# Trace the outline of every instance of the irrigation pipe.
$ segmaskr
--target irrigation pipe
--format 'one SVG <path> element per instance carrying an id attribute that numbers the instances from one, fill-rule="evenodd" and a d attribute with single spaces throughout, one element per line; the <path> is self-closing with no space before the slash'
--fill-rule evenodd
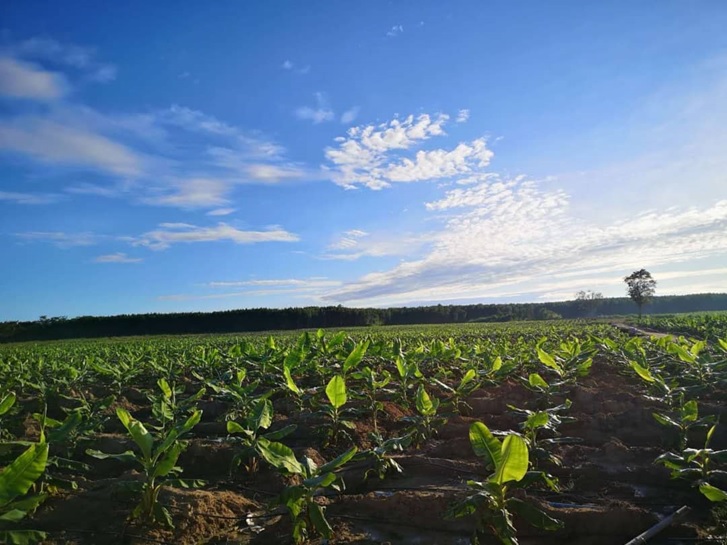
<path id="1" fill-rule="evenodd" d="M 688 506 L 682 506 L 674 513 L 664 518 L 656 524 L 638 536 L 626 543 L 626 545 L 640 545 L 645 543 L 650 539 L 672 524 L 685 516 L 690 510 Z"/>

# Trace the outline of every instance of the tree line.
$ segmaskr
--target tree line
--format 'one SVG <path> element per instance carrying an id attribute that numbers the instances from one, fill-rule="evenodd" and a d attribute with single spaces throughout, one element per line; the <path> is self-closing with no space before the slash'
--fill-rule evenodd
<path id="1" fill-rule="evenodd" d="M 520 320 L 568 319 L 630 314 L 634 311 L 632 298 L 581 298 L 570 301 L 543 303 L 451 305 L 386 308 L 351 308 L 340 306 L 286 308 L 282 309 L 258 308 L 201 313 L 159 313 L 107 316 L 85 316 L 73 318 L 43 316 L 34 321 L 0 323 L 0 342 L 125 336 L 248 332 L 316 328 L 353 327 L 379 325 L 400 325 L 478 322 L 502 322 Z M 727 294 L 700 294 L 696 295 L 654 297 L 644 313 L 653 314 L 727 310 Z"/>

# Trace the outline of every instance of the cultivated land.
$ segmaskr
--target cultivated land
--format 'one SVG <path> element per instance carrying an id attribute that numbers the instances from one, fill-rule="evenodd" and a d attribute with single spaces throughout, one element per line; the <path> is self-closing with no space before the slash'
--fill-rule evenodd
<path id="1" fill-rule="evenodd" d="M 623 544 L 685 504 L 691 511 L 652 541 L 656 543 L 693 543 L 695 539 L 727 534 L 727 478 L 727 317 L 723 315 L 650 317 L 642 329 L 676 334 L 663 336 L 582 321 L 375 328 L 279 334 L 136 338 L 0 345 L 0 504 L 0 530 L 9 542 L 78 543 L 166 543 L 189 544 L 319 542 L 327 535 L 332 543 L 467 543 L 479 526 L 481 542 L 524 543 Z"/>

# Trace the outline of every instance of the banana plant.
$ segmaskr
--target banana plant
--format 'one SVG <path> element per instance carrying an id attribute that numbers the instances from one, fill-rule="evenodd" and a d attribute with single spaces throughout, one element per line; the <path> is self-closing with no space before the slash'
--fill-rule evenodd
<path id="1" fill-rule="evenodd" d="M 581 377 L 588 376 L 596 351 L 595 342 L 590 339 L 583 344 L 577 339 L 562 341 L 557 348 L 549 353 L 544 350 L 543 346 L 547 339 L 543 336 L 536 345 L 536 351 L 539 361 L 557 375 L 562 384 L 573 384 Z"/>
<path id="2" fill-rule="evenodd" d="M 553 397 L 560 394 L 562 383 L 554 381 L 548 382 L 538 373 L 530 373 L 527 379 L 521 379 L 526 388 L 538 394 L 537 404 L 542 407 L 549 405 L 551 402 Z"/>
<path id="3" fill-rule="evenodd" d="M 12 529 L 14 525 L 36 509 L 46 498 L 45 494 L 28 494 L 34 484 L 44 473 L 48 459 L 49 446 L 41 433 L 41 442 L 31 445 L 9 465 L 0 472 L 0 542 L 15 545 L 24 545 L 38 542 L 46 538 L 46 534 L 40 531 L 25 529 Z"/>
<path id="4" fill-rule="evenodd" d="M 716 502 L 727 501 L 727 492 L 710 483 L 716 479 L 727 480 L 727 471 L 714 467 L 719 464 L 727 466 L 727 450 L 715 450 L 708 448 L 717 425 L 712 425 L 707 433 L 704 447 L 700 449 L 684 448 L 678 453 L 668 452 L 656 458 L 655 463 L 661 464 L 671 470 L 671 479 L 688 479 L 694 482 L 704 496 L 711 501 Z"/>
<path id="5" fill-rule="evenodd" d="M 381 371 L 381 379 L 377 378 L 377 372 L 368 366 L 366 366 L 352 375 L 355 379 L 363 381 L 366 387 L 364 394 L 368 402 L 370 412 L 371 411 L 374 430 L 374 435 L 378 435 L 378 412 L 383 409 L 383 405 L 377 398 L 377 394 L 380 390 L 385 388 L 391 381 L 391 374 L 386 370 Z"/>
<path id="6" fill-rule="evenodd" d="M 678 358 L 680 376 L 682 384 L 689 384 L 688 388 L 692 395 L 697 394 L 727 380 L 727 358 L 721 355 L 715 357 L 706 349 L 708 345 L 706 341 L 702 340 L 691 343 L 680 338 L 680 342 L 669 341 L 666 351 Z"/>
<path id="7" fill-rule="evenodd" d="M 520 424 L 521 431 L 531 453 L 530 461 L 531 467 L 536 467 L 539 460 L 545 460 L 557 466 L 562 466 L 562 460 L 550 450 L 554 445 L 575 443 L 581 441 L 577 438 L 560 436 L 557 428 L 562 424 L 575 422 L 575 418 L 560 414 L 570 408 L 572 404 L 567 398 L 563 404 L 536 411 L 516 407 L 508 404 L 508 408 L 516 414 L 525 418 Z M 541 437 L 543 432 L 549 433 L 551 437 Z"/>
<path id="8" fill-rule="evenodd" d="M 469 433 L 470 442 L 476 455 L 481 458 L 492 472 L 485 482 L 471 480 L 466 483 L 473 492 L 470 496 L 452 506 L 446 514 L 451 518 L 458 518 L 471 515 L 477 515 L 477 526 L 472 538 L 472 543 L 477 543 L 489 533 L 493 534 L 503 545 L 518 545 L 516 530 L 513 523 L 513 515 L 518 514 L 534 526 L 549 530 L 560 529 L 563 524 L 531 504 L 512 495 L 512 490 L 529 486 L 538 479 L 542 479 L 542 474 L 528 471 L 529 461 L 529 453 L 526 441 L 517 434 L 508 434 L 501 443 L 482 422 L 475 422 L 470 426 Z"/>
<path id="9" fill-rule="evenodd" d="M 181 473 L 182 469 L 176 465 L 179 457 L 187 445 L 179 439 L 188 432 L 201 420 L 202 411 L 196 410 L 185 421 L 175 425 L 156 437 L 139 421 L 135 419 L 124 409 L 118 408 L 116 412 L 119 419 L 138 448 L 140 452 L 129 451 L 119 454 L 108 454 L 89 449 L 85 452 L 96 459 L 116 459 L 120 461 L 134 463 L 142 469 L 144 477 L 142 483 L 132 483 L 131 488 L 137 490 L 142 497 L 130 516 L 144 523 L 161 523 L 169 527 L 174 527 L 170 513 L 159 501 L 159 495 L 162 487 L 167 486 L 186 488 L 199 485 L 200 481 L 184 481 L 180 479 L 172 478 Z"/>
<path id="10" fill-rule="evenodd" d="M 153 392 L 147 395 L 151 404 L 152 414 L 159 424 L 155 426 L 149 426 L 159 431 L 163 431 L 169 424 L 194 411 L 197 403 L 204 395 L 206 391 L 204 387 L 200 389 L 193 395 L 181 400 L 179 398 L 184 392 L 185 388 L 183 386 L 174 384 L 170 385 L 164 377 L 157 380 L 158 392 Z"/>
<path id="11" fill-rule="evenodd" d="M 691 430 L 701 428 L 707 427 L 716 423 L 716 417 L 712 415 L 705 416 L 700 418 L 698 412 L 698 405 L 696 400 L 690 400 L 685 402 L 683 396 L 680 397 L 681 403 L 677 410 L 671 415 L 656 412 L 652 413 L 655 420 L 661 425 L 672 430 L 677 434 L 678 440 L 678 448 L 682 450 L 686 449 L 688 442 L 688 437 Z"/>
<path id="12" fill-rule="evenodd" d="M 477 372 L 473 369 L 469 369 L 463 376 L 456 387 L 452 387 L 435 378 L 433 380 L 437 385 L 448 393 L 450 397 L 449 404 L 454 413 L 460 414 L 462 410 L 471 411 L 472 407 L 464 400 L 481 386 L 481 382 L 476 380 Z"/>
<path id="13" fill-rule="evenodd" d="M 415 402 L 415 406 L 418 414 L 406 417 L 402 420 L 411 424 L 410 428 L 407 429 L 407 434 L 411 435 L 414 443 L 418 447 L 436 434 L 437 429 L 446 423 L 446 419 L 436 414 L 440 405 L 440 400 L 428 394 L 421 384 L 417 391 Z"/>
<path id="14" fill-rule="evenodd" d="M 7 414 L 9 414 L 11 410 L 15 404 L 16 400 L 16 394 L 12 392 L 10 392 L 0 395 L 0 440 L 5 439 L 9 439 L 13 436 L 4 428 L 2 417 Z"/>
<path id="15" fill-rule="evenodd" d="M 298 483 L 286 487 L 275 500 L 274 505 L 284 506 L 290 515 L 293 525 L 292 536 L 296 543 L 302 543 L 316 535 L 329 539 L 333 537 L 333 529 L 325 516 L 325 507 L 316 502 L 315 497 L 330 491 L 341 492 L 345 489 L 345 483 L 335 472 L 355 456 L 357 448 L 353 447 L 328 463 L 319 466 L 311 459 L 304 456 L 302 462 L 297 460 L 292 450 L 283 444 L 270 442 L 261 449 L 261 453 L 265 459 L 285 475 L 296 475 Z"/>
<path id="16" fill-rule="evenodd" d="M 254 404 L 251 412 L 242 424 L 234 421 L 227 421 L 227 432 L 232 435 L 238 434 L 242 436 L 236 441 L 242 448 L 234 455 L 232 462 L 232 468 L 239 466 L 243 460 L 250 460 L 246 467 L 249 473 L 254 473 L 257 469 L 257 459 L 254 455 L 261 455 L 261 450 L 271 442 L 280 440 L 296 430 L 296 425 L 290 424 L 276 431 L 264 433 L 272 425 L 274 412 L 272 401 L 266 398 L 260 398 Z"/>
<path id="17" fill-rule="evenodd" d="M 344 361 L 342 367 L 344 379 L 350 371 L 357 369 L 366 353 L 367 350 L 370 344 L 369 340 L 356 344 Z"/>
<path id="18" fill-rule="evenodd" d="M 407 361 L 402 351 L 395 359 L 395 364 L 397 372 L 399 376 L 399 403 L 406 408 L 410 405 L 409 396 L 409 389 L 413 386 L 415 382 L 420 380 L 424 377 L 416 361 Z"/>
<path id="19" fill-rule="evenodd" d="M 254 394 L 260 386 L 260 380 L 256 380 L 245 384 L 247 373 L 246 369 L 234 369 L 223 373 L 219 380 L 211 380 L 192 370 L 192 375 L 212 390 L 217 398 L 218 398 L 229 406 L 225 416 L 227 420 L 236 420 L 243 417 L 251 410 L 252 405 L 256 400 Z M 235 347 L 240 350 L 239 344 Z M 272 395 L 272 391 L 268 394 Z"/>
<path id="20" fill-rule="evenodd" d="M 367 470 L 365 474 L 365 479 L 368 479 L 373 472 L 381 481 L 390 473 L 403 473 L 403 468 L 390 454 L 397 452 L 402 452 L 409 447 L 412 442 L 413 437 L 410 433 L 400 437 L 394 437 L 384 440 L 382 436 L 378 434 L 372 434 L 372 439 L 375 445 L 372 449 L 360 452 L 355 459 L 367 460 L 372 462 L 373 467 Z"/>
<path id="21" fill-rule="evenodd" d="M 351 421 L 342 418 L 343 414 L 343 407 L 347 402 L 348 399 L 345 379 L 340 375 L 336 375 L 331 378 L 326 387 L 325 392 L 330 405 L 323 405 L 322 409 L 331 419 L 331 427 L 326 431 L 329 444 L 336 444 L 342 429 L 340 428 L 355 429 L 355 424 Z"/>

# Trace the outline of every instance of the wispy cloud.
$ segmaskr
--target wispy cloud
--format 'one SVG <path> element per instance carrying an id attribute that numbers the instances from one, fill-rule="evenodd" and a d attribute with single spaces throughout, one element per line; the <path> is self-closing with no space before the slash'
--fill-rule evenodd
<path id="1" fill-rule="evenodd" d="M 109 63 L 99 61 L 93 48 L 64 43 L 45 37 L 35 37 L 16 44 L 8 48 L 13 54 L 20 57 L 53 62 L 79 71 L 89 80 L 101 83 L 108 83 L 116 78 L 117 70 L 115 66 Z"/>
<path id="2" fill-rule="evenodd" d="M 229 215 L 237 211 L 236 210 L 235 208 L 218 208 L 220 209 L 215 209 L 208 212 L 207 213 L 206 215 L 211 216 L 224 216 Z"/>
<path id="3" fill-rule="evenodd" d="M 394 25 L 387 31 L 386 36 L 389 37 L 395 37 L 403 33 L 404 29 L 403 25 Z"/>
<path id="4" fill-rule="evenodd" d="M 43 205 L 57 202 L 62 199 L 61 195 L 50 193 L 34 193 L 12 192 L 0 191 L 0 201 L 4 201 L 13 202 L 17 204 L 30 205 Z"/>
<path id="5" fill-rule="evenodd" d="M 58 73 L 45 70 L 31 63 L 18 60 L 8 57 L 0 57 L 0 95 L 16 98 L 39 100 L 46 101 L 59 99 L 67 92 L 68 86 L 64 76 Z"/>
<path id="6" fill-rule="evenodd" d="M 300 120 L 309 120 L 316 124 L 324 122 L 331 121 L 335 118 L 335 114 L 328 104 L 328 102 L 324 94 L 320 92 L 315 93 L 316 105 L 315 107 L 305 106 L 297 108 L 294 113 Z"/>
<path id="7" fill-rule="evenodd" d="M 394 183 L 434 180 L 469 174 L 479 171 L 488 165 L 493 154 L 483 137 L 469 142 L 463 142 L 451 149 L 420 150 L 408 156 L 403 152 L 433 137 L 445 135 L 443 127 L 450 117 L 442 114 L 433 119 L 426 113 L 415 118 L 410 115 L 402 121 L 397 119 L 378 125 L 359 126 L 349 129 L 347 136 L 336 138 L 338 146 L 326 148 L 325 154 L 330 164 L 326 166 L 334 182 L 347 188 L 353 188 L 360 185 L 373 189 L 382 189 Z"/>
<path id="8" fill-rule="evenodd" d="M 286 60 L 282 63 L 281 68 L 285 70 L 294 72 L 294 73 L 303 75 L 307 74 L 310 70 L 310 65 L 299 66 L 295 65 L 292 61 Z"/>
<path id="9" fill-rule="evenodd" d="M 229 241 L 238 244 L 251 244 L 269 242 L 295 242 L 299 240 L 298 236 L 278 226 L 274 226 L 262 231 L 241 230 L 225 223 L 219 223 L 215 226 L 203 227 L 187 224 L 167 224 L 160 224 L 160 228 L 143 234 L 131 242 L 135 246 L 143 246 L 155 250 L 164 250 L 175 244 L 225 241 Z"/>
<path id="10" fill-rule="evenodd" d="M 14 119 L 8 122 L 0 122 L 0 149 L 22 153 L 47 163 L 88 167 L 118 175 L 135 176 L 141 173 L 142 159 L 129 148 L 99 134 L 77 127 L 66 126 L 56 122 L 29 116 Z"/>
<path id="11" fill-rule="evenodd" d="M 673 208 L 668 210 L 644 212 L 631 217 L 617 219 L 606 225 L 595 224 L 574 215 L 570 208 L 570 196 L 561 190 L 544 190 L 541 183 L 521 177 L 506 179 L 491 177 L 467 188 L 449 189 L 441 199 L 427 203 L 428 210 L 446 214 L 442 229 L 430 233 L 431 249 L 423 258 L 406 261 L 388 271 L 372 273 L 323 296 L 327 301 L 354 304 L 402 304 L 413 301 L 451 300 L 555 293 L 567 286 L 573 290 L 594 287 L 590 282 L 605 281 L 602 273 L 608 273 L 606 280 L 618 285 L 623 272 L 644 266 L 665 270 L 671 265 L 719 256 L 727 250 L 727 201 L 719 201 L 705 208 Z M 568 271 L 572 277 L 566 281 L 553 281 L 555 271 Z M 602 277 L 592 277 L 594 271 Z"/>
<path id="12" fill-rule="evenodd" d="M 115 253 L 98 256 L 98 257 L 94 259 L 94 263 L 117 263 L 122 264 L 139 263 L 144 260 L 141 258 L 137 258 L 131 257 L 124 253 L 118 252 L 120 253 Z"/>
<path id="13" fill-rule="evenodd" d="M 67 248 L 79 246 L 90 246 L 98 244 L 104 237 L 88 232 L 73 233 L 42 231 L 33 231 L 31 232 L 15 233 L 18 238 L 26 242 L 35 242 L 50 243 L 60 248 Z"/>
<path id="14" fill-rule="evenodd" d="M 470 116 L 470 110 L 468 109 L 460 109 L 455 120 L 458 123 L 462 123 L 467 122 Z"/>
<path id="15" fill-rule="evenodd" d="M 341 116 L 340 121 L 343 124 L 349 124 L 353 122 L 357 118 L 360 111 L 360 107 L 355 106 L 344 112 Z"/>
<path id="16" fill-rule="evenodd" d="M 371 234 L 361 230 L 355 229 L 346 231 L 327 247 L 325 251 L 320 257 L 327 260 L 354 261 L 364 257 L 405 256 L 411 256 L 419 253 L 429 240 L 429 235 L 425 233 L 421 234 L 402 234 L 393 237 L 384 233 Z"/>
<path id="17" fill-rule="evenodd" d="M 311 304 L 319 303 L 321 295 L 327 290 L 340 286 L 342 282 L 322 277 L 313 277 L 304 279 L 260 279 L 236 281 L 219 281 L 209 282 L 205 287 L 216 289 L 247 288 L 245 290 L 209 293 L 163 295 L 156 299 L 163 301 L 181 301 L 240 298 L 255 298 L 260 297 L 283 296 L 290 298 L 304 299 Z"/>
<path id="18" fill-rule="evenodd" d="M 231 190 L 231 184 L 221 180 L 201 178 L 196 178 L 185 180 L 180 180 L 171 184 L 171 192 L 159 195 L 145 197 L 141 200 L 147 204 L 151 204 L 163 206 L 171 206 L 188 209 L 217 207 L 225 205 L 230 202 L 228 195 Z"/>
<path id="19" fill-rule="evenodd" d="M 338 286 L 341 285 L 341 281 L 332 280 L 325 278 L 312 278 L 308 279 L 262 279 L 238 281 L 215 281 L 207 283 L 207 287 L 218 288 L 245 287 L 288 288 L 294 287 L 297 288 L 305 288 L 309 289 Z"/>

